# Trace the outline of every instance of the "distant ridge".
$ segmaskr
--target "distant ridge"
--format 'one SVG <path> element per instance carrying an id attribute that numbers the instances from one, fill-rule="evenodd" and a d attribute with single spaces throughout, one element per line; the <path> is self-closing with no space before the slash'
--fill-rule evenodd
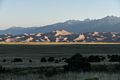
<path id="1" fill-rule="evenodd" d="M 56 30 L 61 30 L 59 29 L 63 30 L 61 29 L 68 31 L 76 33 L 85 32 L 96 32 L 94 31 L 101 32 L 120 32 L 120 17 L 112 16 L 106 16 L 106 17 L 99 19 L 93 19 L 95 20 L 87 19 L 83 20 L 85 21 L 75 20 L 69 20 L 65 22 L 61 23 L 51 24 L 53 25 L 48 25 L 40 27 L 23 28 L 21 27 L 14 27 L 4 30 L 0 30 L 0 34 L 9 33 L 15 34 L 18 35 L 16 34 L 29 33 L 40 33 L 38 32 L 45 33 L 50 32 Z"/>

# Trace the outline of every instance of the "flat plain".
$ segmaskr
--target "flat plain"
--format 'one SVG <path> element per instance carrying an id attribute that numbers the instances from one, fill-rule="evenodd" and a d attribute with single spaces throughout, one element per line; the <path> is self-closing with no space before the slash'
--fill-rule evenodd
<path id="1" fill-rule="evenodd" d="M 40 60 L 41 58 L 46 57 L 46 58 L 51 57 L 57 58 L 59 59 L 71 57 L 73 55 L 77 53 L 87 56 L 92 55 L 102 55 L 106 56 L 107 55 L 120 54 L 120 43 L 93 43 L 95 42 L 91 43 L 36 43 L 32 42 L 28 43 L 23 43 L 19 42 L 15 43 L 14 42 L 8 43 L 1 42 L 0 45 L 0 63 L 3 67 L 10 68 L 21 68 L 20 71 L 23 67 L 23 72 L 26 72 L 27 70 L 29 71 L 29 67 L 32 67 L 33 69 L 32 70 L 36 70 L 36 67 L 46 66 L 59 67 L 65 65 L 65 63 L 64 62 L 56 63 L 53 62 L 49 63 L 50 62 L 41 63 Z M 7 74 L 9 76 L 5 78 L 6 74 L 1 74 L 0 77 L 0 79 L 5 80 L 18 80 L 18 78 L 24 80 L 44 80 L 80 80 L 85 80 L 91 78 L 97 77 L 101 80 L 118 80 L 120 79 L 119 75 L 120 75 L 119 73 L 109 73 L 97 72 L 79 73 L 66 73 L 58 74 L 52 77 L 48 77 L 48 78 L 43 76 L 39 74 L 35 74 L 33 73 L 29 74 L 29 72 L 27 72 L 27 74 L 25 75 Z M 14 60 L 16 58 L 20 58 L 24 61 L 22 62 L 12 62 L 13 58 Z M 4 58 L 6 61 L 7 62 L 3 62 Z M 32 60 L 32 62 L 29 62 L 29 60 Z M 113 62 L 112 64 L 114 65 Z M 99 63 L 98 64 L 99 66 Z M 31 70 L 31 68 L 30 69 Z"/>
<path id="2" fill-rule="evenodd" d="M 66 57 L 66 56 L 68 57 L 77 53 L 84 54 L 82 55 L 87 54 L 99 54 L 97 55 L 102 54 L 119 54 L 120 52 L 120 43 L 111 43 L 103 42 L 105 43 L 100 42 L 96 43 L 95 42 L 81 43 L 82 42 L 78 43 L 79 42 L 72 43 L 74 42 L 68 43 L 64 42 L 60 43 L 54 43 L 56 42 L 48 43 L 50 42 L 39 43 L 31 42 L 27 43 L 19 42 L 14 43 L 14 42 L 7 43 L 3 42 L 0 42 L 0 56 L 3 57 L 44 57 L 42 56 L 47 57 L 53 56 L 56 57 Z"/>

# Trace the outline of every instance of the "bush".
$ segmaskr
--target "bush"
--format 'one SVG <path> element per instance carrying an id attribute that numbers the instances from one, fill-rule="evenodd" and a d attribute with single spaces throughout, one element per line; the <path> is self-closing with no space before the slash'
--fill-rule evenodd
<path id="1" fill-rule="evenodd" d="M 57 59 L 56 58 L 55 63 L 59 63 L 59 60 Z"/>
<path id="2" fill-rule="evenodd" d="M 66 61 L 68 64 L 67 66 L 64 66 L 64 70 L 67 71 L 89 71 L 90 70 L 90 66 L 91 66 L 89 62 L 86 60 L 88 59 L 79 54 L 76 54 L 74 55 Z"/>
<path id="3" fill-rule="evenodd" d="M 101 57 L 99 56 L 94 56 L 92 55 L 88 57 L 88 61 L 91 62 L 100 62 L 101 61 Z"/>
<path id="4" fill-rule="evenodd" d="M 11 62 L 22 62 L 24 61 L 20 58 L 16 58 Z"/>
<path id="5" fill-rule="evenodd" d="M 48 62 L 53 62 L 55 60 L 54 57 L 49 57 L 48 60 Z"/>
<path id="6" fill-rule="evenodd" d="M 44 58 L 41 58 L 41 62 L 47 62 L 46 58 L 42 57 Z"/>
<path id="7" fill-rule="evenodd" d="M 118 55 L 114 55 L 107 57 L 109 58 L 109 62 L 120 62 L 120 56 Z"/>
<path id="8" fill-rule="evenodd" d="M 107 58 L 103 56 L 100 56 L 100 59 L 103 61 Z"/>
<path id="9" fill-rule="evenodd" d="M 30 62 L 32 62 L 31 58 L 29 61 Z"/>
<path id="10" fill-rule="evenodd" d="M 4 59 L 3 58 L 3 62 L 6 62 L 8 60 Z"/>
<path id="11" fill-rule="evenodd" d="M 64 61 L 68 59 L 65 57 L 61 59 L 64 60 Z"/>
<path id="12" fill-rule="evenodd" d="M 3 68 L 0 64 L 0 73 L 2 73 L 6 71 L 5 68 Z"/>

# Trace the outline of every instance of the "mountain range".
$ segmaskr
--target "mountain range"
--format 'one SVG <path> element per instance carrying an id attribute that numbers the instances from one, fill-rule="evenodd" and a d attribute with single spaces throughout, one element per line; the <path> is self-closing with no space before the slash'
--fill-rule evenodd
<path id="1" fill-rule="evenodd" d="M 45 33 L 50 32 L 56 30 L 63 30 L 61 29 L 75 33 L 79 33 L 92 32 L 120 32 L 120 17 L 112 16 L 106 16 L 106 17 L 99 19 L 86 19 L 82 21 L 78 20 L 70 20 L 60 23 L 53 24 L 40 27 L 31 27 L 27 28 L 19 27 L 12 27 L 8 29 L 4 30 L 0 30 L 0 34 L 10 33 L 16 35 L 26 33 L 30 34 L 31 33 L 40 33 L 38 32 Z"/>

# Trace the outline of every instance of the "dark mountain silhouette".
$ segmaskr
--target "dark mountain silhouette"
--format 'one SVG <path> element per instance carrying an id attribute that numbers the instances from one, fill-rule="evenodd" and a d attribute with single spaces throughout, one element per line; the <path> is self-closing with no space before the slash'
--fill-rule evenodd
<path id="1" fill-rule="evenodd" d="M 119 29 L 120 31 L 120 17 L 112 16 L 108 16 L 106 17 L 105 17 L 101 19 L 93 19 L 95 20 L 87 19 L 83 20 L 85 21 L 73 20 L 69 20 L 65 22 L 61 23 L 51 24 L 53 25 L 48 25 L 40 27 L 23 28 L 19 27 L 13 27 L 5 30 L 1 30 L 0 33 L 0 34 L 9 33 L 15 34 L 30 33 L 37 33 L 41 32 L 44 33 L 51 32 L 51 31 L 63 29 L 68 31 L 77 33 L 84 32 L 96 32 L 94 31 L 101 32 L 120 32 Z"/>

